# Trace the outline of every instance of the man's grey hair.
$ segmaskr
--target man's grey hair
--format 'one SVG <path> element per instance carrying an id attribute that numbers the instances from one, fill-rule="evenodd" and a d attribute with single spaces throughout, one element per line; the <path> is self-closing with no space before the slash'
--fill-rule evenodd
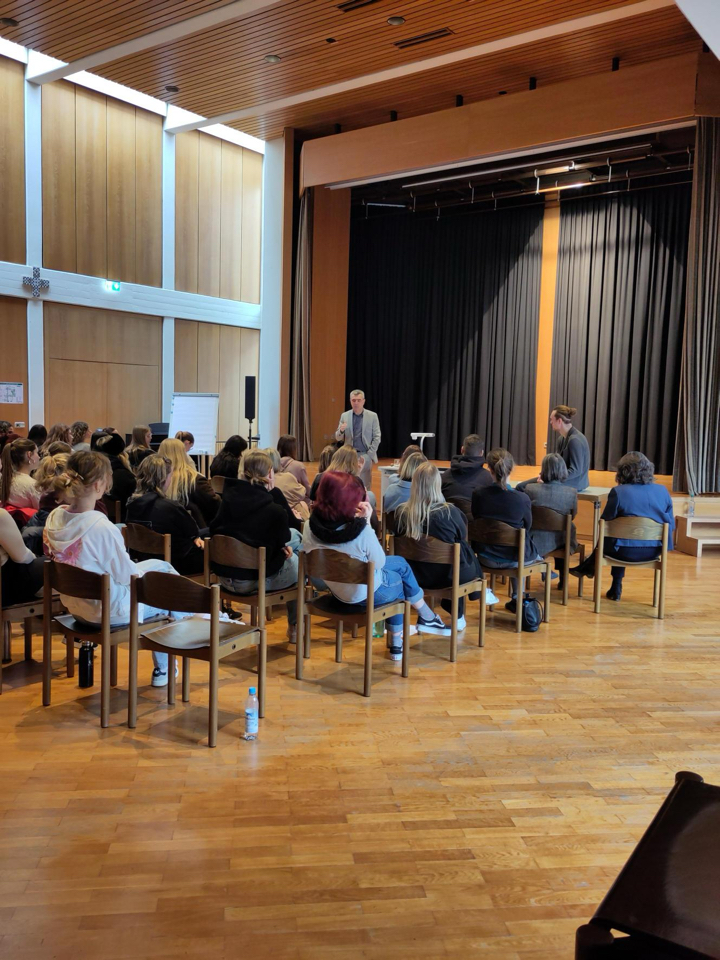
<path id="1" fill-rule="evenodd" d="M 365 396 L 364 391 L 363 391 L 359 389 L 354 389 L 356 390 L 351 391 L 350 396 L 352 398 L 365 398 Z"/>

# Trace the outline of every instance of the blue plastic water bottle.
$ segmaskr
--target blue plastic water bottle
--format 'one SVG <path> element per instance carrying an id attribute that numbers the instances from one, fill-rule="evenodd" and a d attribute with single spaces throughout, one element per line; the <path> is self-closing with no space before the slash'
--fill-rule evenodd
<path id="1" fill-rule="evenodd" d="M 255 687 L 250 687 L 248 696 L 245 705 L 245 727 L 244 740 L 257 740 L 259 723 L 259 703 Z"/>

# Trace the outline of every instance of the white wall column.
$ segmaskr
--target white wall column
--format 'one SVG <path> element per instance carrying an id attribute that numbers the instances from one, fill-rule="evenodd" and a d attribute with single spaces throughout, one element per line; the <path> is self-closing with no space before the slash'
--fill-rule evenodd
<path id="1" fill-rule="evenodd" d="M 44 337 L 43 300 L 32 298 L 27 300 L 28 379 L 27 391 L 29 427 L 34 424 L 45 423 Z"/>
<path id="2" fill-rule="evenodd" d="M 282 266 L 284 187 L 284 142 L 282 137 L 266 142 L 263 169 L 262 257 L 261 294 L 262 316 L 260 336 L 258 407 L 257 431 L 261 437 L 260 446 L 274 445 L 281 432 L 280 405 L 280 390 L 282 339 Z"/>
<path id="3" fill-rule="evenodd" d="M 28 265 L 42 267 L 42 89 L 26 80 L 24 86 L 25 187 L 26 227 L 26 259 Z M 28 380 L 26 386 L 29 420 L 27 427 L 45 421 L 44 339 L 43 299 L 30 297 L 27 301 Z M 25 272 L 21 265 L 16 266 L 19 277 Z"/>
<path id="4" fill-rule="evenodd" d="M 162 401 L 162 420 L 169 422 L 170 418 L 174 385 L 175 345 L 175 317 L 164 317 L 162 328 L 162 385 L 161 389 Z"/>

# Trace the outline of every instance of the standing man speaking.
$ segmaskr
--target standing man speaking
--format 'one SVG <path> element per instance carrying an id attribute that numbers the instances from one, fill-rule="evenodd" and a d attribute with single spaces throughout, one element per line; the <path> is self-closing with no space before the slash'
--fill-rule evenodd
<path id="1" fill-rule="evenodd" d="M 350 394 L 350 401 L 352 409 L 343 413 L 335 436 L 338 441 L 351 445 L 364 460 L 360 475 L 367 489 L 371 489 L 373 463 L 378 462 L 377 450 L 381 440 L 381 433 L 377 414 L 369 410 L 364 409 L 365 403 L 365 393 L 361 390 L 353 390 Z"/>

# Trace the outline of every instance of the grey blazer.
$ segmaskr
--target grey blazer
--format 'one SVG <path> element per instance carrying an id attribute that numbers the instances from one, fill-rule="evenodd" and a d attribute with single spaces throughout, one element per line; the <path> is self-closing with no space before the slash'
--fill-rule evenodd
<path id="1" fill-rule="evenodd" d="M 368 454 L 372 462 L 378 462 L 377 450 L 381 441 L 381 435 L 378 414 L 365 408 L 363 414 L 363 424 L 362 434 L 364 442 L 368 449 Z M 337 430 L 335 435 L 337 440 L 352 445 L 353 441 L 352 421 L 353 411 L 349 410 L 343 413 L 340 422 L 346 426 Z"/>
<path id="2" fill-rule="evenodd" d="M 557 482 L 545 483 L 527 483 L 523 490 L 530 498 L 532 505 L 550 508 L 562 514 L 570 513 L 573 519 L 577 512 L 577 491 L 573 486 Z M 533 527 L 532 532 L 533 541 L 539 553 L 544 556 L 564 546 L 564 536 L 562 532 L 544 532 Z M 577 546 L 575 525 L 573 523 L 571 548 L 576 551 Z"/>

